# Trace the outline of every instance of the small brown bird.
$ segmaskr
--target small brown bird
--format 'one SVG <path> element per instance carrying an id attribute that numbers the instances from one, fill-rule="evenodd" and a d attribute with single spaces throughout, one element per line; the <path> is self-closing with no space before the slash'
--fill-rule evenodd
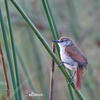
<path id="1" fill-rule="evenodd" d="M 84 69 L 85 69 L 88 63 L 86 58 L 79 48 L 77 46 L 73 41 L 73 40 L 68 37 L 62 36 L 64 37 L 62 37 L 58 40 L 54 40 L 52 41 L 58 43 L 59 47 L 60 47 L 60 51 L 61 61 L 65 66 L 66 67 L 71 70 L 75 70 L 76 78 L 76 88 L 80 89 L 82 81 L 82 77 L 84 73 Z"/>

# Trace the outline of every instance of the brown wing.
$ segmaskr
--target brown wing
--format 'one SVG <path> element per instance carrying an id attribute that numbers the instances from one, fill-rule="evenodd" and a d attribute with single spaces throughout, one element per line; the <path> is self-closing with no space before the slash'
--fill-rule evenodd
<path id="1" fill-rule="evenodd" d="M 83 54 L 76 46 L 76 44 L 75 46 L 74 44 L 70 46 L 65 49 L 65 50 L 72 59 L 76 61 L 80 64 L 84 66 L 85 68 L 87 64 L 87 59 L 86 58 Z"/>

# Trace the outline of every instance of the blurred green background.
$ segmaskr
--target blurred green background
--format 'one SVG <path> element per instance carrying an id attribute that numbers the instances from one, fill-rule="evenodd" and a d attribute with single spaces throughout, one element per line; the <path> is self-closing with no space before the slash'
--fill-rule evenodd
<path id="1" fill-rule="evenodd" d="M 86 99 L 87 100 L 100 100 L 100 48 L 100 0 L 49 0 L 50 5 L 52 9 L 53 15 L 57 25 L 59 32 L 63 35 L 71 37 L 74 40 L 78 43 L 79 43 L 80 47 L 87 57 L 89 63 L 87 67 L 88 67 L 85 73 L 81 90 Z M 30 27 L 27 24 L 22 17 L 11 3 L 10 1 L 9 3 L 10 7 L 9 5 L 11 19 L 13 27 L 13 32 L 15 43 L 19 51 L 28 70 L 30 76 L 37 92 L 38 93 L 42 93 L 44 97 L 40 97 L 39 96 L 40 100 L 46 100 L 49 96 L 49 82 L 50 76 L 51 58 L 40 42 L 32 31 Z M 45 14 L 41 0 L 17 0 L 20 4 L 29 17 L 39 30 L 52 48 L 52 37 L 50 28 Z M 57 64 L 55 67 L 54 84 L 54 100 L 71 100 L 70 97 L 65 79 L 58 67 L 57 68 Z M 24 91 L 27 90 L 31 91 L 29 88 L 29 86 L 26 78 L 21 67 L 19 60 L 18 61 L 18 66 L 19 66 L 22 83 L 22 87 Z M 1 66 L 0 67 L 0 94 L 4 93 L 4 83 L 2 71 Z M 4 17 L 6 21 L 6 15 L 4 3 L 4 0 L 0 0 L 0 5 L 3 11 Z M 25 96 L 25 93 L 23 92 L 23 100 L 31 100 L 32 98 Z M 11 83 L 10 73 L 8 68 L 9 83 Z M 0 28 L 0 40 L 3 42 L 2 40 L 1 27 Z M 5 57 L 6 58 L 5 50 L 3 50 Z"/>

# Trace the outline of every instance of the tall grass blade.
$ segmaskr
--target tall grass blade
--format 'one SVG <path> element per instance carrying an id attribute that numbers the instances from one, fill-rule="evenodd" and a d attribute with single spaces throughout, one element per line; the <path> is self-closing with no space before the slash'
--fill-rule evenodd
<path id="1" fill-rule="evenodd" d="M 55 61 L 58 66 L 64 75 L 66 79 L 67 82 L 69 82 L 75 91 L 75 92 L 79 98 L 81 100 L 85 100 L 80 91 L 78 91 L 75 87 L 75 86 L 70 77 L 66 71 L 64 67 L 64 66 L 63 64 L 61 68 L 60 63 L 60 62 L 58 58 L 56 56 L 52 51 L 48 44 L 45 40 L 41 34 L 37 29 L 29 18 L 20 6 L 16 1 L 17 0 L 11 0 L 11 1 L 13 4 L 17 9 L 23 17 L 25 20 L 29 25 L 32 29 L 33 31 L 41 42 L 50 55 Z"/>
<path id="2" fill-rule="evenodd" d="M 60 37 L 61 36 L 57 34 L 59 34 L 57 30 L 56 25 L 54 21 L 53 16 L 51 12 L 50 7 L 48 7 L 48 5 L 47 0 L 42 0 L 42 2 L 46 15 L 51 29 L 52 35 L 54 40 L 58 40 L 56 39 Z M 58 54 L 59 54 L 59 50 L 60 52 L 58 44 L 56 44 Z"/>
<path id="3" fill-rule="evenodd" d="M 48 2 L 48 0 L 42 0 L 43 6 L 45 10 L 49 23 L 50 24 L 52 23 L 54 28 L 51 28 L 51 30 L 54 29 L 54 33 L 55 32 L 54 34 L 58 37 L 56 38 L 59 39 L 61 35 L 58 30 L 53 16 L 50 6 Z M 49 17 L 50 17 L 50 18 L 49 19 Z M 53 22 L 50 22 L 51 21 Z M 50 25 L 50 26 L 51 26 L 52 25 Z M 53 32 L 53 31 L 52 30 L 52 32 Z"/>
<path id="4" fill-rule="evenodd" d="M 74 98 L 74 94 L 72 88 L 70 84 L 68 84 L 68 87 L 71 98 L 71 100 L 76 100 Z"/>
<path id="5" fill-rule="evenodd" d="M 3 14 L 2 16 L 1 7 L 0 10 L 0 17 L 1 25 L 3 36 L 4 43 L 6 51 L 8 61 L 10 69 L 11 76 L 12 80 L 13 88 L 15 93 L 14 96 L 15 94 L 15 99 L 18 100 L 18 94 L 16 92 L 17 88 L 15 78 L 13 66 L 13 62 L 12 64 L 10 53 L 9 46 L 7 39 L 7 38 L 6 34 L 7 35 L 4 25 Z"/>
<path id="6" fill-rule="evenodd" d="M 20 82 L 20 78 L 19 74 L 20 76 L 17 63 L 16 54 L 14 43 L 13 32 L 11 22 L 9 11 L 8 0 L 5 0 L 5 4 L 7 16 L 9 29 L 10 33 L 9 31 L 10 35 L 10 37 L 12 49 L 13 56 L 15 69 L 16 77 L 17 82 L 16 80 L 17 84 L 18 91 L 17 92 L 19 93 L 17 93 L 19 96 L 19 100 L 22 100 L 21 91 Z M 18 89 L 18 87 L 19 87 L 19 88 Z"/>

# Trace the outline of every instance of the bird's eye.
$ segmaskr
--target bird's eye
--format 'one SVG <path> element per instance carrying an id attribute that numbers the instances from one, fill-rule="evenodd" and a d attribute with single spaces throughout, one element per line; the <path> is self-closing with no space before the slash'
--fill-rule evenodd
<path id="1" fill-rule="evenodd" d="M 64 42 L 64 40 L 62 40 L 59 42 Z"/>

